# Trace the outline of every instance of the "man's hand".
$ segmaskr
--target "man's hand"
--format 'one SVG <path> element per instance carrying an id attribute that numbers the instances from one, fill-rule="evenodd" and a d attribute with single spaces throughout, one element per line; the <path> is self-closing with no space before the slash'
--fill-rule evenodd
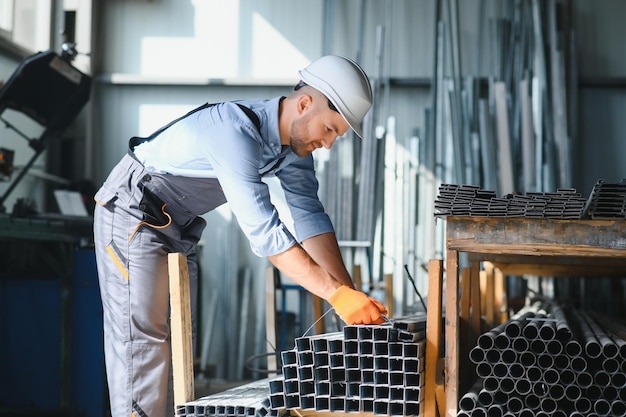
<path id="1" fill-rule="evenodd" d="M 387 309 L 379 302 L 368 296 L 364 293 L 350 288 L 350 287 L 343 285 L 336 290 L 328 299 L 328 301 L 342 320 L 349 325 L 362 324 L 382 324 L 385 320 L 383 315 L 387 314 Z"/>

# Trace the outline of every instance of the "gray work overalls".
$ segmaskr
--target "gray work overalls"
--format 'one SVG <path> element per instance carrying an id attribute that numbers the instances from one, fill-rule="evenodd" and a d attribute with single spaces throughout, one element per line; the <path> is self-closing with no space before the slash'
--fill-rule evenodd
<path id="1" fill-rule="evenodd" d="M 223 204 L 226 200 L 217 178 L 193 178 L 148 172 L 141 163 L 134 158 L 132 150 L 137 144 L 155 137 L 180 118 L 146 138 L 131 138 L 129 153 L 117 164 L 95 196 L 96 206 L 94 213 L 94 238 L 100 289 L 104 313 L 104 348 L 112 417 L 169 417 L 174 415 L 171 375 L 171 365 L 169 313 L 169 288 L 167 258 L 168 253 L 183 253 L 187 255 L 190 280 L 194 341 L 197 282 L 196 246 L 206 225 L 205 220 L 200 216 Z M 258 118 L 247 108 L 242 108 L 258 127 Z M 182 117 L 209 106 L 204 105 Z"/>

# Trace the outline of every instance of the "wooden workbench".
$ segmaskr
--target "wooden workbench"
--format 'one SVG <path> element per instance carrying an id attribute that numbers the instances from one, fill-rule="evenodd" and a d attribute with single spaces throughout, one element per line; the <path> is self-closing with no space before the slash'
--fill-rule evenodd
<path id="1" fill-rule="evenodd" d="M 467 253 L 472 265 L 470 283 L 477 282 L 478 266 L 481 261 L 489 261 L 508 274 L 529 274 L 543 276 L 626 276 L 626 220 L 565 220 L 510 218 L 495 218 L 460 216 L 450 216 L 446 219 L 446 270 L 445 367 L 446 417 L 456 417 L 459 397 L 459 353 L 461 349 L 459 337 L 459 253 Z"/>

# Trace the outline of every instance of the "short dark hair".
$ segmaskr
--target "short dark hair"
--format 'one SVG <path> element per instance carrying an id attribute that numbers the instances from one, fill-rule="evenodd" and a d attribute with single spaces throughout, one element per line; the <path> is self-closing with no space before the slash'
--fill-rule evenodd
<path id="1" fill-rule="evenodd" d="M 297 91 L 303 87 L 307 86 L 308 84 L 301 80 L 298 83 L 294 88 L 294 89 L 292 90 Z M 327 97 L 328 105 L 328 107 L 332 110 L 338 113 L 339 113 L 338 109 L 335 106 Z"/>

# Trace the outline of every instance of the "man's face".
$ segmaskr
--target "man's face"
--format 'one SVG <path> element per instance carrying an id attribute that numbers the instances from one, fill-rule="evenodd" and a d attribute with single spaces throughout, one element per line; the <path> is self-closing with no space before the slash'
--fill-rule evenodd
<path id="1" fill-rule="evenodd" d="M 294 153 L 301 157 L 307 156 L 317 149 L 322 147 L 330 149 L 338 136 L 342 136 L 349 129 L 349 125 L 341 115 L 328 107 L 327 100 L 322 94 L 317 100 L 314 106 L 303 112 L 299 118 L 294 119 L 291 126 L 290 137 L 291 147 Z"/>

